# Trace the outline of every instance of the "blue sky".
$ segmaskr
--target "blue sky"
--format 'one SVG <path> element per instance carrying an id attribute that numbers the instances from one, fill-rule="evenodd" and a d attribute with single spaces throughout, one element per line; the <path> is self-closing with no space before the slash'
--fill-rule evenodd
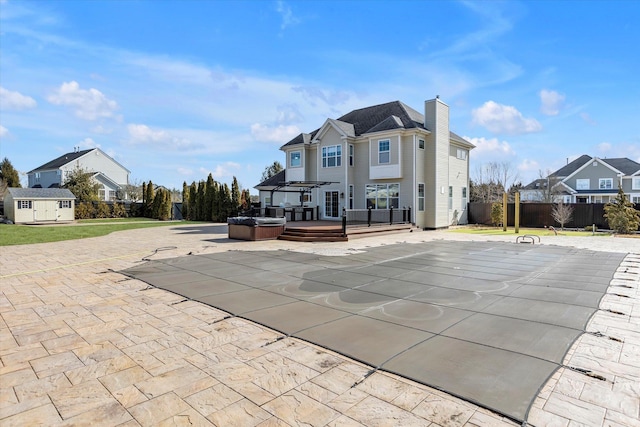
<path id="1" fill-rule="evenodd" d="M 311 132 L 328 117 L 335 118 L 356 109 L 399 99 L 421 112 L 425 100 L 438 96 L 450 106 L 451 129 L 477 145 L 470 155 L 472 172 L 487 162 L 509 162 L 525 184 L 538 177 L 539 171 L 554 170 L 582 154 L 603 157 L 627 157 L 640 162 L 640 25 L 640 1 L 443 2 L 437 1 L 142 1 L 24 1 L 0 0 L 0 157 L 8 157 L 16 169 L 24 173 L 78 146 L 82 149 L 98 146 L 128 168 L 133 182 L 149 181 L 175 188 L 212 174 L 216 180 L 230 183 L 234 175 L 245 189 L 257 184 L 266 165 L 285 158 L 279 147 L 301 132 Z"/>

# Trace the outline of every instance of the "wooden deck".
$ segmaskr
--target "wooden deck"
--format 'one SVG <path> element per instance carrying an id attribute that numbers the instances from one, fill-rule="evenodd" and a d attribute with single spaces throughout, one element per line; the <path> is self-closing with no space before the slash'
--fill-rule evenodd
<path id="1" fill-rule="evenodd" d="M 342 233 L 342 223 L 339 221 L 293 221 L 286 224 L 284 233 L 278 238 L 283 240 L 313 242 L 314 241 L 346 241 L 351 238 L 363 237 L 375 233 L 387 233 L 405 231 L 409 231 L 414 227 L 410 224 L 396 224 L 392 225 L 386 224 L 368 226 L 364 225 L 348 225 L 346 231 L 346 237 Z"/>

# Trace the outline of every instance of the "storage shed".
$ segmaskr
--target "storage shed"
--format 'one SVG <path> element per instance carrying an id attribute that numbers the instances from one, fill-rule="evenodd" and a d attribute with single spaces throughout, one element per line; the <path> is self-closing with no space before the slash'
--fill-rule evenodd
<path id="1" fill-rule="evenodd" d="M 75 200 L 76 198 L 70 190 L 58 188 L 8 188 L 5 193 L 4 198 L 4 204 L 5 216 L 15 223 L 57 222 L 64 221 L 73 221 L 75 218 Z"/>

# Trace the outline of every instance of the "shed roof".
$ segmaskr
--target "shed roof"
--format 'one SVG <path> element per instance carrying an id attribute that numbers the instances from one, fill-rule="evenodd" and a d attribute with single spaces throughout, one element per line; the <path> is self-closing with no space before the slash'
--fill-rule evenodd
<path id="1" fill-rule="evenodd" d="M 77 199 L 70 190 L 59 188 L 8 188 L 7 191 L 14 199 L 45 199 L 68 200 Z"/>

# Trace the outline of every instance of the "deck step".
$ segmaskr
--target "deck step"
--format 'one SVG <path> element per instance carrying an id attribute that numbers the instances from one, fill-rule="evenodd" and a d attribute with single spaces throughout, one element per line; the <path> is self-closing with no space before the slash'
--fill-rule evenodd
<path id="1" fill-rule="evenodd" d="M 278 237 L 279 240 L 293 241 L 304 242 L 345 242 L 349 239 L 341 234 L 329 236 L 307 235 L 292 235 L 285 233 Z"/>

